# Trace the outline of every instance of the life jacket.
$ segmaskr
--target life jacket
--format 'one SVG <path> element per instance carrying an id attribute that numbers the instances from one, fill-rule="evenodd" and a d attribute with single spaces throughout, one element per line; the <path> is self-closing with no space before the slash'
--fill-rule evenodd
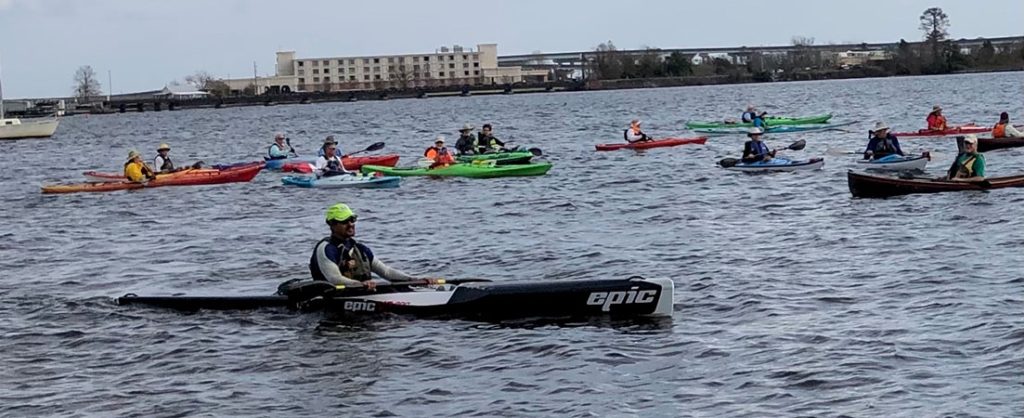
<path id="1" fill-rule="evenodd" d="M 125 178 L 131 181 L 143 181 L 155 177 L 154 173 L 150 169 L 146 164 L 142 163 L 137 163 L 130 161 L 124 164 L 123 174 Z M 132 165 L 136 165 L 139 166 L 139 170 L 144 179 L 138 180 L 132 179 L 130 175 L 129 170 Z"/>
<path id="2" fill-rule="evenodd" d="M 879 158 L 888 155 L 896 153 L 895 145 L 887 135 L 886 137 L 881 139 L 881 141 L 877 142 L 874 150 L 875 158 Z"/>
<path id="3" fill-rule="evenodd" d="M 742 122 L 747 123 L 752 123 L 753 121 L 756 117 L 756 113 L 752 112 L 744 112 L 741 117 Z"/>
<path id="4" fill-rule="evenodd" d="M 439 148 L 435 146 L 427 149 L 424 154 L 425 157 L 434 160 L 434 162 L 431 166 L 431 168 L 453 164 L 455 162 L 455 158 L 447 148 L 448 147 L 443 147 Z"/>
<path id="5" fill-rule="evenodd" d="M 268 147 L 267 155 L 266 159 L 269 160 L 277 160 L 289 158 L 286 156 L 280 156 L 276 157 L 272 156 L 271 152 L 270 152 L 276 145 L 282 152 L 286 151 L 283 146 L 279 146 L 278 144 L 274 143 Z"/>
<path id="6" fill-rule="evenodd" d="M 997 123 L 994 127 L 992 131 L 993 138 L 1006 138 L 1006 123 Z"/>
<path id="7" fill-rule="evenodd" d="M 945 117 L 931 112 L 927 118 L 927 129 L 935 131 L 938 130 L 944 130 L 948 129 L 947 122 Z"/>
<path id="8" fill-rule="evenodd" d="M 760 156 L 767 155 L 769 152 L 768 148 L 763 141 L 755 141 L 751 140 L 751 150 L 755 156 Z"/>
<path id="9" fill-rule="evenodd" d="M 975 172 L 974 169 L 974 164 L 977 159 L 977 154 L 969 154 L 970 156 L 960 165 L 960 157 L 965 154 L 961 154 L 956 157 L 952 166 L 947 174 L 949 178 L 967 178 L 974 177 Z"/>
<path id="10" fill-rule="evenodd" d="M 161 172 L 174 170 L 174 165 L 171 160 L 169 156 L 163 157 L 158 154 L 154 159 L 154 162 L 158 156 L 164 160 L 161 166 L 157 168 L 157 171 Z"/>
<path id="11" fill-rule="evenodd" d="M 342 171 L 344 168 L 340 158 L 333 156 L 329 157 L 325 156 L 324 158 L 327 159 L 327 163 L 326 167 L 327 171 Z"/>
<path id="12" fill-rule="evenodd" d="M 623 136 L 625 141 L 629 142 L 630 141 L 629 136 L 630 131 L 632 131 L 633 135 L 636 136 L 640 136 L 642 137 L 644 135 L 640 129 L 639 126 L 635 125 L 631 125 L 630 127 L 625 130 Z"/>
<path id="13" fill-rule="evenodd" d="M 490 150 L 497 150 L 498 146 L 495 140 L 496 139 L 494 136 L 490 136 L 484 137 L 481 132 L 476 139 L 476 147 L 483 152 L 486 152 Z"/>
<path id="14" fill-rule="evenodd" d="M 360 245 L 352 238 L 336 246 L 341 256 L 337 263 L 339 269 L 344 277 L 354 280 L 361 281 L 372 280 L 371 272 L 372 260 L 360 250 Z M 318 242 L 316 247 L 325 242 L 329 245 L 333 245 L 330 241 L 330 236 Z M 353 261 L 354 265 L 349 269 L 348 261 Z M 315 274 L 315 280 L 326 280 L 319 277 Z M 351 242 L 351 244 L 346 250 L 346 243 Z M 316 270 L 311 264 L 311 272 Z"/>

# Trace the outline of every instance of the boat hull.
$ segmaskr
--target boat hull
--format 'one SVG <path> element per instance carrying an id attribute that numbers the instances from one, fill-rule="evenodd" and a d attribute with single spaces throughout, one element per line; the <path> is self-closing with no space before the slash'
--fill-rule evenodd
<path id="1" fill-rule="evenodd" d="M 848 171 L 848 186 L 851 193 L 854 197 L 869 198 L 884 198 L 911 194 L 947 192 L 973 190 L 984 190 L 1015 187 L 1024 187 L 1024 175 L 1011 176 L 1005 177 L 988 178 L 986 183 L 955 182 L 946 180 L 926 179 L 911 179 L 899 178 Z"/>
<path id="2" fill-rule="evenodd" d="M 670 316 L 673 311 L 674 283 L 668 279 L 648 279 L 633 278 L 620 280 L 598 280 L 551 282 L 497 283 L 476 283 L 391 293 L 366 293 L 357 295 L 314 299 L 308 303 L 296 303 L 285 296 L 205 297 L 173 296 L 145 297 L 129 294 L 117 299 L 118 305 L 140 305 L 186 311 L 209 310 L 243 310 L 268 308 L 315 309 L 354 315 L 367 315 L 388 313 L 429 317 L 507 318 L 550 317 L 629 316 Z"/>
<path id="3" fill-rule="evenodd" d="M 733 166 L 724 168 L 731 171 L 750 172 L 784 172 L 793 171 L 814 170 L 821 169 L 824 165 L 824 158 L 815 158 L 808 160 L 786 160 L 777 158 L 768 163 L 756 163 L 750 164 L 740 163 Z M 780 163 L 784 161 L 789 163 Z"/>
<path id="4" fill-rule="evenodd" d="M 902 171 L 923 170 L 930 160 L 930 155 L 924 154 L 919 156 L 898 158 L 888 158 L 877 160 L 869 160 L 871 161 L 861 160 L 857 161 L 858 166 L 864 169 L 876 171 Z"/>
<path id="5" fill-rule="evenodd" d="M 1024 147 L 1024 138 L 984 138 L 978 137 L 978 152 L 984 152 L 1007 148 Z"/>
<path id="6" fill-rule="evenodd" d="M 399 187 L 401 178 L 392 176 L 369 176 L 339 175 L 330 177 L 317 178 L 314 176 L 287 176 L 282 179 L 282 183 L 286 185 L 296 186 L 306 188 L 325 188 L 329 189 L 346 188 L 392 188 Z"/>
<path id="7" fill-rule="evenodd" d="M 810 124 L 822 124 L 827 123 L 832 116 L 831 114 L 816 115 L 803 117 L 768 117 L 764 119 L 767 126 L 801 125 Z M 753 127 L 752 123 L 735 122 L 737 123 L 707 121 L 703 122 L 686 122 L 686 127 L 690 129 L 723 128 L 737 128 L 741 127 L 746 128 Z"/>
<path id="8" fill-rule="evenodd" d="M 707 137 L 696 137 L 694 138 L 667 138 L 656 140 L 631 143 L 599 144 L 595 146 L 597 151 L 611 151 L 623 149 L 641 150 L 645 149 L 665 147 L 670 147 L 689 144 L 706 144 Z"/>
<path id="9" fill-rule="evenodd" d="M 0 120 L 0 140 L 8 140 L 34 138 L 44 138 L 52 136 L 55 132 L 59 124 L 59 120 L 54 118 L 35 121 L 31 120 L 13 124 L 8 124 L 2 123 L 13 119 L 6 119 Z"/>

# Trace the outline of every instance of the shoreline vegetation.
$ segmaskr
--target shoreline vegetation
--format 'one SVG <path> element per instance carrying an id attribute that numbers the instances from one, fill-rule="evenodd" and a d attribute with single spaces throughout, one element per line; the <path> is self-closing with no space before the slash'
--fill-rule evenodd
<path id="1" fill-rule="evenodd" d="M 951 40 L 948 35 L 949 17 L 939 8 L 928 8 L 919 18 L 924 41 L 918 42 L 901 41 L 884 46 L 863 44 L 858 48 L 845 50 L 829 45 L 815 45 L 814 38 L 795 36 L 788 47 L 735 48 L 729 53 L 685 53 L 648 47 L 640 50 L 620 50 L 610 41 L 598 45 L 594 51 L 581 53 L 577 77 L 566 76 L 567 72 L 556 67 L 552 69 L 555 81 L 417 88 L 395 88 L 323 92 L 302 92 L 253 94 L 254 88 L 238 94 L 226 93 L 223 83 L 201 71 L 184 79 L 196 89 L 210 93 L 208 97 L 196 98 L 155 97 L 153 92 L 103 97 L 97 77 L 90 66 L 81 66 L 75 74 L 74 105 L 63 111 L 68 115 L 82 113 L 98 114 L 224 107 L 441 97 L 576 91 L 591 91 L 775 82 L 872 78 L 973 73 L 1024 71 L 1024 37 L 996 38 L 997 44 L 986 38 Z M 35 105 L 20 112 L 25 116 L 39 116 L 56 113 L 58 100 L 35 100 Z M 19 111 L 12 109 L 8 113 L 16 116 Z"/>

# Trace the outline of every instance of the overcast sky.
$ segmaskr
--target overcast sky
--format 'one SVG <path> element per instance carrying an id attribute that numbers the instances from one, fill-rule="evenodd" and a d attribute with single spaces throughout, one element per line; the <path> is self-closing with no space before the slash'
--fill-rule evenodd
<path id="1" fill-rule="evenodd" d="M 595 0 L 577 1 L 501 0 L 361 1 L 327 0 L 0 0 L 0 60 L 5 98 L 69 96 L 77 67 L 90 64 L 99 76 L 104 91 L 108 90 L 107 71 L 112 73 L 114 93 L 160 89 L 169 82 L 203 69 L 219 77 L 251 77 L 255 60 L 261 75 L 272 74 L 276 50 L 296 50 L 298 57 L 365 55 L 431 52 L 441 46 L 456 44 L 472 47 L 479 43 L 497 43 L 499 55 L 589 50 L 610 39 L 620 48 L 786 45 L 795 36 L 814 37 L 817 43 L 878 42 L 921 39 L 918 17 L 926 7 L 941 6 L 951 19 L 950 35 L 956 38 L 1015 36 L 1024 35 L 1024 0 L 859 0 L 855 1 L 789 0 L 765 1 L 739 0 Z"/>

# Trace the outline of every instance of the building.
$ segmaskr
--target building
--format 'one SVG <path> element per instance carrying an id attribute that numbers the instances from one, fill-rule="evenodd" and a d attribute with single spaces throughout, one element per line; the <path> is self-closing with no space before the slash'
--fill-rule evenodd
<path id="1" fill-rule="evenodd" d="M 182 100 L 185 99 L 201 99 L 210 96 L 210 93 L 196 90 L 195 88 L 189 85 L 172 84 L 167 86 L 162 90 L 154 94 L 154 96 L 170 99 Z"/>
<path id="2" fill-rule="evenodd" d="M 549 71 L 525 70 L 520 67 L 498 67 L 496 44 L 479 44 L 475 50 L 456 45 L 450 48 L 442 47 L 433 53 L 374 56 L 297 58 L 294 51 L 277 52 L 275 75 L 271 77 L 258 77 L 239 79 L 223 80 L 232 91 L 243 91 L 257 85 L 259 93 L 321 92 L 354 91 L 452 86 L 499 85 L 529 81 L 547 81 Z"/>
<path id="3" fill-rule="evenodd" d="M 892 55 L 889 51 L 883 50 L 870 50 L 856 51 L 848 50 L 844 52 L 835 53 L 836 58 L 835 61 L 837 65 L 844 68 L 860 66 L 872 61 L 883 61 L 892 59 Z"/>

